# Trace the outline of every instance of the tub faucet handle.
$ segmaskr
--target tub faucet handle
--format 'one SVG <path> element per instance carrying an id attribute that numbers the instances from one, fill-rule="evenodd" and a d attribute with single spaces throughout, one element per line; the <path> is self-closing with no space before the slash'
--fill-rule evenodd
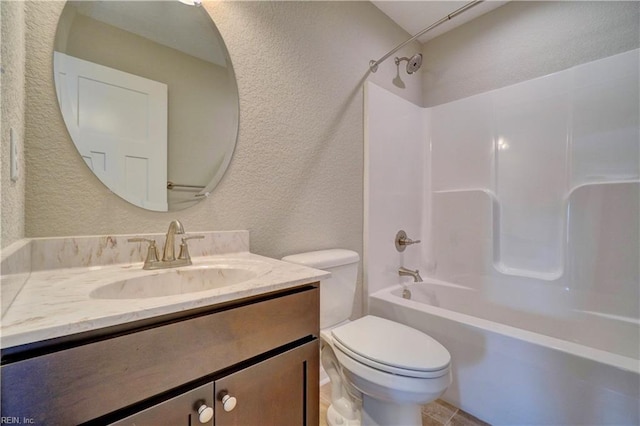
<path id="1" fill-rule="evenodd" d="M 396 235 L 395 240 L 395 244 L 397 251 L 401 252 L 405 250 L 406 246 L 419 243 L 422 241 L 418 240 L 413 240 L 409 238 L 404 230 L 400 230 Z"/>

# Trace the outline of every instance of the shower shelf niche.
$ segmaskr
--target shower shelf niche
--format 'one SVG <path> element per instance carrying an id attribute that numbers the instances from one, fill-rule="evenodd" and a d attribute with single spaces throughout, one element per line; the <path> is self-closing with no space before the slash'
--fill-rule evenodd
<path id="1" fill-rule="evenodd" d="M 487 264 L 500 274 L 550 281 L 556 281 L 564 278 L 567 264 L 576 262 L 576 251 L 581 251 L 583 256 L 588 251 L 589 241 L 587 236 L 579 243 L 579 236 L 597 232 L 602 228 L 609 234 L 611 228 L 619 229 L 616 235 L 623 239 L 622 228 L 632 235 L 638 235 L 637 225 L 640 185 L 640 181 L 629 179 L 583 183 L 571 189 L 563 198 L 563 207 L 560 217 L 562 233 L 560 237 L 562 244 L 560 268 L 553 270 L 535 270 L 515 268 L 501 260 L 500 240 L 501 226 L 501 203 L 493 192 L 484 188 L 438 190 L 433 192 L 433 223 L 434 243 L 433 252 L 442 254 L 436 260 L 439 265 L 447 264 L 440 259 L 459 251 L 461 246 L 466 246 L 462 253 L 458 253 L 459 258 L 483 259 L 485 266 L 475 265 L 476 272 L 488 273 Z M 620 203 L 624 202 L 635 206 L 635 212 L 616 208 L 616 200 Z M 624 246 L 632 248 L 629 256 L 638 251 L 632 241 L 627 241 Z M 474 212 L 473 218 L 469 217 L 469 212 Z M 454 259 L 453 263 L 461 264 Z"/>
<path id="2" fill-rule="evenodd" d="M 433 216 L 431 230 L 435 237 L 433 250 L 440 266 L 444 262 L 461 268 L 458 273 L 467 273 L 465 266 L 484 273 L 496 271 L 502 274 L 552 281 L 561 280 L 567 273 L 568 256 L 577 256 L 573 251 L 588 250 L 576 246 L 572 222 L 580 222 L 579 215 L 591 217 L 591 223 L 579 231 L 595 240 L 581 239 L 586 245 L 599 243 L 597 235 L 592 235 L 594 228 L 617 228 L 613 217 L 628 221 L 628 205 L 638 206 L 629 200 L 618 208 L 604 204 L 600 199 L 617 199 L 617 191 L 627 192 L 627 201 L 638 195 L 626 185 L 639 182 L 640 166 L 640 125 L 638 49 L 551 74 L 430 108 L 428 136 L 431 152 L 427 192 L 431 191 Z M 460 232 L 467 232 L 472 250 L 455 241 Z M 486 265 L 479 268 L 476 261 L 464 258 L 482 258 Z M 470 229 L 471 223 L 487 228 L 483 231 Z M 455 228 L 446 222 L 450 219 L 457 223 Z M 638 242 L 628 242 L 635 251 Z M 627 189 L 621 190 L 611 189 L 620 185 Z M 441 235 L 449 227 L 449 237 Z M 627 223 L 626 227 L 633 228 L 635 223 Z"/>

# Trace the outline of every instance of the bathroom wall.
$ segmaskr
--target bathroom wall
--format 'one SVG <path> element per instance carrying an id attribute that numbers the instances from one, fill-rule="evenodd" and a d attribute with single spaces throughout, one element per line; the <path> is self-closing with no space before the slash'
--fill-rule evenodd
<path id="1" fill-rule="evenodd" d="M 580 64 L 636 48 L 640 45 L 640 3 L 632 1 L 513 1 L 501 7 L 424 44 L 423 100 L 425 106 L 429 107 L 549 74 Z"/>
<path id="2" fill-rule="evenodd" d="M 365 101 L 365 198 L 364 221 L 365 280 L 369 294 L 398 283 L 412 281 L 411 277 L 400 277 L 397 269 L 402 266 L 413 270 L 418 269 L 423 276 L 427 271 L 423 267 L 425 259 L 430 257 L 423 250 L 430 248 L 428 241 L 415 245 L 408 246 L 401 252 L 396 249 L 395 240 L 397 232 L 403 229 L 412 240 L 424 239 L 425 232 L 429 229 L 422 204 L 424 195 L 428 193 L 430 174 L 424 165 L 429 163 L 430 153 L 427 145 L 429 125 L 429 110 L 418 106 L 373 83 L 367 83 Z"/>
<path id="3" fill-rule="evenodd" d="M 0 131 L 1 135 L 0 154 L 1 163 L 0 190 L 2 201 L 0 205 L 1 228 L 0 247 L 5 247 L 25 236 L 25 222 L 24 218 L 25 204 L 25 177 L 24 154 L 24 84 L 25 80 L 24 69 L 25 63 L 24 2 L 4 2 L 0 3 L 1 25 L 1 44 L 0 61 L 3 69 L 0 75 L 1 99 L 1 110 Z M 19 154 L 19 179 L 15 182 L 10 180 L 10 128 L 14 128 Z"/>
<path id="4" fill-rule="evenodd" d="M 368 62 L 406 39 L 408 35 L 369 2 L 210 2 L 205 5 L 226 41 L 237 75 L 241 102 L 240 131 L 236 151 L 228 172 L 211 197 L 193 208 L 173 214 L 150 213 L 132 206 L 110 193 L 84 166 L 68 136 L 57 108 L 51 77 L 51 53 L 57 21 L 63 2 L 27 2 L 27 83 L 27 119 L 26 123 L 28 184 L 27 188 L 26 233 L 29 237 L 162 231 L 173 217 L 182 220 L 189 231 L 208 230 L 250 229 L 252 249 L 258 253 L 276 257 L 300 251 L 338 246 L 362 252 L 362 171 L 363 165 L 362 84 L 368 77 L 418 104 L 421 91 L 419 78 L 405 79 L 406 89 L 400 89 L 392 84 L 397 68 L 390 60 L 374 75 L 368 75 Z M 414 45 L 402 54 L 413 52 L 420 46 Z"/>
<path id="5" fill-rule="evenodd" d="M 503 260 L 505 268 L 537 271 L 528 275 L 552 281 L 564 273 L 563 267 L 572 268 L 566 275 L 581 276 L 581 285 L 591 287 L 600 285 L 584 279 L 585 272 L 577 272 L 575 265 L 594 255 L 576 251 L 569 254 L 572 258 L 562 259 L 564 232 L 574 232 L 574 241 L 592 238 L 594 230 L 576 238 L 575 231 L 567 231 L 557 211 L 549 213 L 543 223 L 552 222 L 553 227 L 531 228 L 528 236 L 534 239 L 521 245 L 515 230 L 523 222 L 518 219 L 532 213 L 530 197 L 549 192 L 525 192 L 520 187 L 528 183 L 531 188 L 544 181 L 547 187 L 557 189 L 554 208 L 562 210 L 567 201 L 562 198 L 580 183 L 580 168 L 593 168 L 587 174 L 609 176 L 609 169 L 627 169 L 638 162 L 637 135 L 619 129 L 633 129 L 634 112 L 637 133 L 637 87 L 611 73 L 608 83 L 599 68 L 601 83 L 583 77 L 591 71 L 576 71 L 577 80 L 566 80 L 566 75 L 542 77 L 640 47 L 640 2 L 512 2 L 424 44 L 423 100 L 429 109 L 422 125 L 406 128 L 408 113 L 398 105 L 404 102 L 385 90 L 375 89 L 377 101 L 372 96 L 367 103 L 366 113 L 379 118 L 367 121 L 367 148 L 372 151 L 366 165 L 372 169 L 364 185 L 372 188 L 365 200 L 365 274 L 369 293 L 407 279 L 398 278 L 397 267 L 419 268 L 423 277 L 435 273 L 438 278 L 449 279 L 453 276 L 492 274 L 492 262 Z M 502 130 L 519 132 L 532 139 L 510 164 L 505 150 L 497 162 L 502 147 L 496 131 L 494 105 L 483 101 L 497 88 L 503 88 L 497 106 Z M 497 235 L 502 245 L 493 245 L 495 208 L 490 192 L 501 182 L 502 195 L 530 203 L 510 206 L 514 208 L 504 217 L 502 234 Z M 406 169 L 415 169 L 415 161 L 424 161 L 425 172 L 421 181 L 425 190 L 422 200 L 416 196 L 413 204 L 405 197 L 401 206 L 390 195 L 390 187 L 400 195 L 404 188 L 418 184 L 419 173 L 409 180 Z M 419 234 L 411 237 L 424 239 L 419 249 L 410 246 L 404 254 L 398 254 L 390 241 L 395 229 L 421 226 Z M 627 284 L 639 270 L 625 257 L 611 270 L 625 271 L 625 278 L 615 282 L 631 300 L 638 289 Z M 567 115 L 572 111 L 584 122 L 576 123 L 573 169 L 567 173 Z M 619 312 L 636 312 L 637 304 L 616 308 Z M 578 194 L 574 202 L 584 205 L 591 195 Z M 545 164 L 545 173 L 534 174 L 531 166 Z M 606 134 L 607 145 L 587 135 Z M 433 213 L 416 220 L 416 210 Z M 601 276 L 607 268 L 602 266 L 593 267 Z M 637 244 L 631 244 L 628 253 L 637 253 Z M 587 207 L 595 211 L 603 207 L 592 203 Z M 547 205 L 543 196 L 535 206 Z M 410 257 L 418 253 L 423 257 L 418 261 Z M 414 144 L 404 145 L 408 136 Z M 516 175 L 526 168 L 528 175 Z M 471 190 L 464 196 L 459 189 Z M 433 191 L 452 190 L 446 194 Z"/>
<path id="6" fill-rule="evenodd" d="M 26 185 L 26 189 L 6 188 L 6 156 L 3 150 L 2 248 L 23 237 L 163 232 L 171 219 L 183 220 L 187 231 L 249 229 L 252 252 L 278 258 L 291 253 L 340 246 L 362 253 L 363 167 L 363 83 L 368 79 L 417 104 L 421 103 L 422 82 L 418 75 L 400 77 L 392 60 L 383 63 L 376 74 L 370 74 L 368 64 L 410 36 L 369 2 L 204 2 L 224 38 L 234 66 L 240 93 L 240 131 L 234 156 L 227 173 L 210 198 L 185 211 L 168 214 L 148 212 L 126 203 L 103 186 L 84 164 L 72 144 L 59 113 L 52 78 L 52 55 L 56 25 L 65 2 L 55 1 L 30 1 L 26 2 L 2 2 L 2 10 L 25 14 L 24 31 L 21 19 L 3 19 L 3 52 L 20 58 L 26 67 L 16 74 L 15 92 L 5 93 L 7 73 L 3 75 L 3 107 L 16 104 L 8 110 L 19 113 L 16 123 L 25 138 L 26 163 L 18 185 Z M 406 57 L 421 49 L 415 42 L 397 53 Z M 8 132 L 3 113 L 2 150 Z M 24 127 L 21 120 L 23 104 L 25 112 Z"/>
<path id="7" fill-rule="evenodd" d="M 576 292 L 592 291 L 617 297 L 623 304 L 591 303 L 592 309 L 632 317 L 638 317 L 639 278 L 638 263 L 638 182 L 640 174 L 640 50 L 634 49 L 531 80 L 431 108 L 432 125 L 430 129 L 432 194 L 430 210 L 432 215 L 434 275 L 442 280 L 480 287 L 478 277 L 524 277 Z"/>

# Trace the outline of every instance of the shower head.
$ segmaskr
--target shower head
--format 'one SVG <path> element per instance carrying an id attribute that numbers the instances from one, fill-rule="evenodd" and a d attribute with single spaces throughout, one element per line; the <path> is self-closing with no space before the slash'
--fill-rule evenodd
<path id="1" fill-rule="evenodd" d="M 396 57 L 395 60 L 395 64 L 399 66 L 400 62 L 406 60 L 407 62 L 406 70 L 407 74 L 412 74 L 418 70 L 421 66 L 422 62 L 422 54 L 419 53 L 414 55 L 410 58 L 404 57 L 400 58 Z"/>

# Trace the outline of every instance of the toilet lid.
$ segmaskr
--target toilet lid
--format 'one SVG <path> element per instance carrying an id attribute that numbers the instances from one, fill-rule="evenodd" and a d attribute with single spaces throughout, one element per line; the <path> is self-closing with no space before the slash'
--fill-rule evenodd
<path id="1" fill-rule="evenodd" d="M 432 377 L 431 373 L 448 368 L 450 361 L 450 354 L 441 344 L 428 335 L 410 327 L 385 319 L 369 315 L 331 330 L 335 345 L 346 354 L 365 364 L 378 369 L 396 374 L 419 377 Z"/>

